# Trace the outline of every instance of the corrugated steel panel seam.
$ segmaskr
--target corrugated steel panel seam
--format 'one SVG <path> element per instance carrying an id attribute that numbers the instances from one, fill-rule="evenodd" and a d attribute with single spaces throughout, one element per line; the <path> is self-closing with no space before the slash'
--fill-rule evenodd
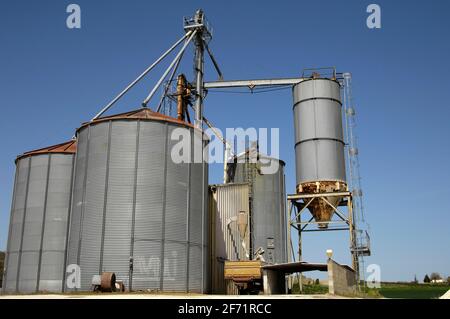
<path id="1" fill-rule="evenodd" d="M 191 163 L 189 163 L 188 166 L 188 173 L 187 171 L 188 176 L 187 180 L 188 180 L 187 194 L 186 213 L 187 214 L 186 221 L 186 239 L 187 243 L 186 248 L 186 261 L 187 259 L 186 266 L 186 292 L 190 291 L 189 290 L 189 267 L 190 261 L 189 257 L 190 249 L 189 251 L 190 245 L 189 246 L 190 240 L 190 206 L 191 184 Z M 191 135 L 191 139 L 190 146 L 192 146 L 194 141 L 192 134 Z"/>
<path id="2" fill-rule="evenodd" d="M 137 126 L 135 156 L 135 170 L 133 190 L 133 196 L 132 219 L 131 233 L 130 252 L 130 258 L 134 258 L 134 253 L 135 231 L 135 221 L 136 209 L 137 187 L 138 172 L 139 164 L 139 151 L 140 131 L 141 123 L 139 119 L 137 122 Z M 130 290 L 132 290 L 133 284 L 133 274 L 132 276 L 133 269 L 130 269 L 129 282 Z"/>
<path id="3" fill-rule="evenodd" d="M 71 215 L 73 199 L 73 191 L 75 183 L 76 157 L 77 156 L 73 156 L 72 161 L 71 177 L 71 181 L 69 197 L 68 213 L 66 229 L 66 236 L 65 249 L 63 267 L 62 286 L 61 291 L 64 292 L 66 291 L 66 271 L 68 255 L 69 236 L 71 221 Z"/>
<path id="4" fill-rule="evenodd" d="M 47 164 L 46 183 L 44 195 L 43 215 L 42 219 L 41 234 L 40 248 L 39 252 L 38 263 L 37 277 L 36 284 L 36 291 L 39 291 L 39 289 L 41 270 L 42 255 L 44 236 L 45 228 L 46 216 L 48 197 L 49 178 L 50 174 L 51 154 L 49 154 L 48 157 Z"/>
<path id="5" fill-rule="evenodd" d="M 106 229 L 105 229 L 107 209 L 108 196 L 109 178 L 110 168 L 111 146 L 111 137 L 112 123 L 113 122 L 109 121 L 108 126 L 108 135 L 107 150 L 106 167 L 104 192 L 103 207 L 102 225 L 101 234 L 101 239 L 99 268 L 98 273 L 100 274 L 102 273 L 103 265 L 104 246 L 105 240 L 105 233 Z"/>
<path id="6" fill-rule="evenodd" d="M 9 224 L 8 237 L 6 254 L 5 255 L 4 265 L 6 265 L 3 275 L 2 284 L 3 282 L 3 292 L 7 291 L 6 290 L 6 283 L 8 271 L 8 262 L 11 243 L 12 229 L 13 220 L 13 216 L 15 208 L 16 195 L 17 191 L 16 191 L 18 175 L 18 170 L 19 172 L 18 165 L 15 172 L 13 191 L 11 206 Z"/>
<path id="7" fill-rule="evenodd" d="M 79 240 L 77 256 L 77 265 L 80 265 L 81 251 L 82 242 L 83 228 L 84 215 L 86 208 L 85 201 L 86 203 L 87 176 L 89 164 L 89 150 L 90 142 L 91 126 L 88 126 L 87 138 L 87 142 L 86 149 L 84 173 L 83 186 L 82 202 L 83 204 L 81 210 L 79 233 L 78 240 Z"/>
<path id="8" fill-rule="evenodd" d="M 162 221 L 162 231 L 161 248 L 160 271 L 160 290 L 162 291 L 163 290 L 164 268 L 164 255 L 165 255 L 164 251 L 165 237 L 166 203 L 166 195 L 167 189 L 166 191 L 167 181 L 167 159 L 165 158 L 164 162 L 164 166 L 163 171 L 164 169 L 163 188 L 163 198 Z M 165 135 L 164 154 L 167 154 L 168 150 L 168 123 L 165 123 Z"/>
<path id="9" fill-rule="evenodd" d="M 16 292 L 20 291 L 19 290 L 19 278 L 20 274 L 21 264 L 23 245 L 23 239 L 25 227 L 25 221 L 27 209 L 28 194 L 29 186 L 30 173 L 31 169 L 32 158 L 31 156 L 28 162 L 28 167 L 27 178 L 25 194 L 23 218 L 22 223 L 21 240 L 18 258 L 18 262 L 16 280 Z"/>

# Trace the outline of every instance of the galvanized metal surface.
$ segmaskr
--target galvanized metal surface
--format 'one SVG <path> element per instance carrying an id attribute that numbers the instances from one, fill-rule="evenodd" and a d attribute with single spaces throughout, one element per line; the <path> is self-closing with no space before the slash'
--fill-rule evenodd
<path id="1" fill-rule="evenodd" d="M 276 86 L 281 85 L 281 86 L 298 84 L 304 80 L 303 78 L 281 78 L 277 79 L 264 79 L 242 80 L 236 80 L 218 81 L 204 82 L 204 88 L 208 89 L 215 88 L 220 88 L 247 87 L 252 88 L 258 86 Z"/>
<path id="2" fill-rule="evenodd" d="M 31 156 L 41 154 L 74 154 L 76 151 L 76 147 L 77 145 L 75 140 L 71 140 L 71 141 L 43 148 L 30 151 L 24 153 L 20 155 L 16 158 L 16 164 L 19 159 L 20 159 Z"/>
<path id="3" fill-rule="evenodd" d="M 129 116 L 114 116 L 97 120 L 78 129 L 78 146 L 67 264 L 80 264 L 81 272 L 81 291 L 90 289 L 92 276 L 105 272 L 114 272 L 118 280 L 123 281 L 127 289 L 146 290 L 204 292 L 208 289 L 207 270 L 207 245 L 205 232 L 207 228 L 205 217 L 207 200 L 202 197 L 207 192 L 207 165 L 201 163 L 174 163 L 171 158 L 171 149 L 179 140 L 171 140 L 171 134 L 176 128 L 185 127 L 191 134 L 191 145 L 202 143 L 192 127 L 178 124 L 176 119 L 165 121 L 163 117 L 147 116 L 150 110 L 141 110 Z M 192 162 L 195 156 L 193 151 L 190 158 Z"/>
<path id="4" fill-rule="evenodd" d="M 318 78 L 303 81 L 293 87 L 294 102 L 294 119 L 295 133 L 296 171 L 297 185 L 307 182 L 324 181 L 340 181 L 345 182 L 346 178 L 345 172 L 344 147 L 342 123 L 340 89 L 339 83 L 333 80 L 322 78 Z"/>
<path id="5" fill-rule="evenodd" d="M 26 153 L 18 158 L 16 165 L 16 176 L 10 224 L 10 230 L 7 250 L 5 279 L 3 288 L 5 292 L 16 292 L 25 293 L 41 291 L 61 292 L 64 269 L 64 261 L 68 218 L 71 194 L 72 175 L 75 147 L 72 141 L 63 145 L 72 145 L 65 149 L 53 147 L 47 148 L 47 153 L 43 149 Z"/>
<path id="6" fill-rule="evenodd" d="M 195 46 L 194 63 L 195 89 L 196 87 L 196 98 L 194 103 L 195 119 L 195 125 L 198 129 L 202 127 L 203 119 L 203 110 L 204 88 L 204 44 L 203 44 L 208 32 L 208 26 L 204 24 L 205 21 L 203 11 L 200 9 L 196 11 L 194 18 L 196 23 L 204 26 L 195 29 L 194 33 L 197 33 L 194 42 Z"/>
<path id="7" fill-rule="evenodd" d="M 248 182 L 251 186 L 250 190 L 251 206 L 251 250 L 253 255 L 260 247 L 264 250 L 263 258 L 269 263 L 280 263 L 287 262 L 287 256 L 286 209 L 285 204 L 286 198 L 284 168 L 284 162 L 280 160 L 271 158 L 261 155 L 258 158 L 262 160 L 252 164 L 247 157 L 248 153 L 239 156 L 237 160 L 234 175 L 231 180 L 237 183 Z M 264 173 L 260 166 L 270 166 L 273 160 L 277 163 L 278 169 L 272 173 Z"/>
<path id="8" fill-rule="evenodd" d="M 211 276 L 212 293 L 217 294 L 237 294 L 237 289 L 234 284 L 224 279 L 224 262 L 228 260 L 249 260 L 248 254 L 250 247 L 250 233 L 249 216 L 250 210 L 249 203 L 249 188 L 248 184 L 227 184 L 223 185 L 211 185 L 209 191 L 209 211 L 211 226 L 210 244 Z M 240 212 L 246 215 L 248 224 L 247 231 L 240 231 L 238 220 Z"/>

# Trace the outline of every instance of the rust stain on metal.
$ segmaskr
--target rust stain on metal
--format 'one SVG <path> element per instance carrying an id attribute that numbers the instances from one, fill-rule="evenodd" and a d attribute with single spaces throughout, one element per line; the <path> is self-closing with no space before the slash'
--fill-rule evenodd
<path id="1" fill-rule="evenodd" d="M 319 181 L 315 182 L 308 182 L 297 185 L 297 194 L 317 194 L 326 193 L 339 192 L 343 191 L 347 189 L 347 184 L 341 181 Z M 308 207 L 308 208 L 314 218 L 316 222 L 330 222 L 335 210 L 324 199 L 320 198 L 313 198 Z M 326 197 L 326 200 L 335 207 L 337 207 L 342 199 L 342 197 L 332 196 L 334 197 Z M 318 224 L 319 228 L 326 228 L 329 226 L 326 224 Z"/>
<path id="2" fill-rule="evenodd" d="M 76 140 L 73 140 L 59 144 L 54 145 L 26 152 L 18 156 L 15 161 L 17 162 L 19 160 L 23 158 L 35 155 L 52 153 L 67 154 L 74 154 L 76 151 L 77 145 Z"/>
<path id="3" fill-rule="evenodd" d="M 78 131 L 82 128 L 89 125 L 107 121 L 114 120 L 122 120 L 127 119 L 134 120 L 138 119 L 145 120 L 153 120 L 167 122 L 175 123 L 180 125 L 194 128 L 195 127 L 191 124 L 170 116 L 150 110 L 149 108 L 142 108 L 135 110 L 110 116 L 102 117 L 97 119 L 90 122 L 85 122 L 76 130 Z"/>
<path id="4" fill-rule="evenodd" d="M 185 82 L 185 78 L 183 74 L 182 74 L 178 76 L 177 81 L 177 116 L 178 120 L 180 120 L 184 121 L 185 117 L 184 115 L 186 107 L 185 104 L 185 96 L 184 98 L 185 92 L 185 86 L 186 86 Z"/>
<path id="5" fill-rule="evenodd" d="M 101 276 L 101 290 L 104 291 L 115 291 L 115 289 L 116 277 L 114 273 L 110 272 L 103 272 Z"/>

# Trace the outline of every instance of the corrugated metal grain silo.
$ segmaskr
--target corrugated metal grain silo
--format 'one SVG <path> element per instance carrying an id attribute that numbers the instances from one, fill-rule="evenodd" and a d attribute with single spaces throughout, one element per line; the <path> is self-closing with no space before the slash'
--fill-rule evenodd
<path id="1" fill-rule="evenodd" d="M 102 118 L 83 124 L 77 131 L 78 144 L 68 251 L 68 264 L 78 264 L 81 271 L 81 291 L 90 290 L 92 277 L 103 272 L 115 272 L 117 280 L 122 280 L 127 288 L 137 290 L 204 292 L 208 289 L 207 234 L 208 222 L 206 216 L 208 168 L 206 163 L 194 162 L 194 151 L 188 157 L 188 163 L 173 163 L 171 156 L 173 146 L 179 142 L 171 139 L 173 131 L 181 127 L 190 135 L 189 145 L 201 146 L 203 142 L 198 131 L 191 125 L 183 121 L 154 112 L 145 107 L 134 111 Z"/>
<path id="2" fill-rule="evenodd" d="M 64 264 L 69 210 L 70 206 L 74 156 L 76 149 L 76 141 L 65 143 L 25 153 L 16 159 L 16 173 L 14 185 L 9 232 L 5 265 L 4 286 L 4 292 L 13 292 L 26 293 L 40 291 L 62 292 L 63 285 Z"/>
<path id="3" fill-rule="evenodd" d="M 333 79 L 312 77 L 303 81 L 293 87 L 296 165 L 297 193 L 322 193 L 346 190 L 346 176 L 345 171 L 344 148 L 341 107 L 340 88 L 340 83 Z M 323 222 L 318 226 L 325 229 L 328 225 L 326 222 L 331 220 L 334 209 L 321 198 L 317 198 L 312 201 L 308 207 L 317 222 Z M 335 208 L 342 198 L 334 196 L 326 198 Z"/>
<path id="4" fill-rule="evenodd" d="M 264 251 L 263 257 L 267 263 L 282 263 L 287 262 L 287 234 L 285 178 L 284 171 L 285 163 L 280 160 L 268 157 L 259 153 L 255 150 L 250 150 L 235 157 L 234 163 L 228 166 L 229 181 L 236 183 L 249 183 L 250 211 L 250 236 L 252 255 L 251 259 L 255 258 L 254 254 L 261 247 Z M 276 171 L 264 173 L 264 168 L 271 166 L 275 162 L 273 167 L 277 167 Z"/>

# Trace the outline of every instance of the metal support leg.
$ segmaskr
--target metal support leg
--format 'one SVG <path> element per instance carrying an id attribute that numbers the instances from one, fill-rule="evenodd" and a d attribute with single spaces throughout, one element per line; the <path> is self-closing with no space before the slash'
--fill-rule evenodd
<path id="1" fill-rule="evenodd" d="M 301 223 L 302 221 L 301 216 L 302 211 L 300 211 L 297 215 L 297 221 L 299 226 L 298 231 L 298 258 L 299 262 L 303 261 L 302 258 L 302 232 Z M 301 294 L 303 291 L 302 276 L 302 272 L 300 272 L 299 275 L 299 288 Z"/>
<path id="2" fill-rule="evenodd" d="M 348 204 L 348 209 L 349 215 L 348 217 L 349 221 L 350 243 L 352 259 L 352 268 L 354 269 L 356 278 L 357 287 L 359 288 L 359 278 L 360 280 L 359 271 L 359 265 L 358 254 L 356 250 L 357 249 L 356 238 L 356 234 L 354 222 L 352 197 L 349 197 Z"/>

